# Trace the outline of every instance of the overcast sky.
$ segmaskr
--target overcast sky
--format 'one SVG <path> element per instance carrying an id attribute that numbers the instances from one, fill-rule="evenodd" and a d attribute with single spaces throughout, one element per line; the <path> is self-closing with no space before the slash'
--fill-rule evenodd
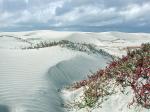
<path id="1" fill-rule="evenodd" d="M 45 29 L 68 30 L 93 31 L 103 31 L 108 30 L 113 31 L 138 32 L 150 32 L 150 0 L 0 0 L 0 31 L 13 31 L 32 30 Z"/>

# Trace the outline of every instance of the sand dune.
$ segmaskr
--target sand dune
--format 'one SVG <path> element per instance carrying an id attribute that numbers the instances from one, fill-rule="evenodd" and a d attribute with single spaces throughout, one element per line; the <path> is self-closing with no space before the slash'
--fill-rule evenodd
<path id="1" fill-rule="evenodd" d="M 45 31 L 32 31 L 30 32 L 1 32 L 0 35 L 0 111 L 7 112 L 63 112 L 64 110 L 62 106 L 63 101 L 58 90 L 65 86 L 74 82 L 85 78 L 87 74 L 91 74 L 90 71 L 94 72 L 103 67 L 109 62 L 110 58 L 108 55 L 108 57 L 100 54 L 89 54 L 85 52 L 77 51 L 65 48 L 58 46 L 46 48 L 27 50 L 20 50 L 21 47 L 29 46 L 31 44 L 38 43 L 42 41 L 51 41 L 68 40 L 74 42 L 93 44 L 97 45 L 100 48 L 113 55 L 120 56 L 126 52 L 120 49 L 132 45 L 139 45 L 143 42 L 150 42 L 150 34 L 129 34 L 117 32 L 89 33 L 83 32 L 67 32 Z"/>
<path id="2" fill-rule="evenodd" d="M 85 73 L 86 75 L 90 70 L 95 71 L 104 64 L 108 61 L 101 56 L 94 57 L 83 53 L 68 50 L 64 48 L 56 47 L 51 48 L 46 48 L 46 49 L 22 51 L 23 50 L 0 50 L 0 80 L 1 78 L 0 85 L 0 104 L 4 104 L 4 105 L 8 106 L 11 112 L 60 112 L 64 110 L 61 106 L 61 102 L 59 96 L 59 94 L 57 90 L 68 84 L 71 84 L 73 80 L 78 80 L 85 77 Z M 98 57 L 103 60 L 98 62 Z"/>

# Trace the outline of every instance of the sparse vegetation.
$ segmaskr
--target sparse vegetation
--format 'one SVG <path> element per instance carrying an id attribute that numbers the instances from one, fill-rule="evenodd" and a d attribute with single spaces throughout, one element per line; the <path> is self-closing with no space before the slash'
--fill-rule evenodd
<path id="1" fill-rule="evenodd" d="M 83 108 L 87 106 L 89 107 L 93 107 L 98 100 L 99 98 L 103 98 L 103 97 L 114 93 L 115 92 L 112 86 L 112 85 L 116 85 L 118 84 L 122 86 L 124 88 L 128 86 L 129 86 L 133 89 L 134 93 L 133 103 L 137 103 L 146 108 L 150 109 L 150 43 L 146 43 L 148 44 L 142 44 L 140 48 L 134 50 L 128 51 L 127 56 L 124 56 L 121 58 L 113 60 L 105 69 L 97 71 L 98 72 L 94 74 L 90 76 L 89 75 L 87 80 L 83 80 L 79 82 L 76 82 L 73 86 L 73 88 L 77 89 L 81 87 L 87 88 L 84 91 L 84 95 L 82 100 L 83 101 L 79 102 L 79 107 L 81 107 Z M 110 84 L 112 80 L 115 80 L 114 84 Z"/>
<path id="2" fill-rule="evenodd" d="M 66 40 L 60 40 L 62 41 L 54 42 L 56 41 L 52 42 L 46 42 L 48 41 L 44 42 L 41 42 L 34 45 L 32 45 L 28 47 L 22 48 L 23 49 L 36 49 L 55 46 L 60 46 L 64 48 L 68 48 L 69 49 L 78 51 L 85 52 L 89 54 L 99 54 L 111 57 L 112 58 L 114 58 L 114 56 L 113 56 L 101 49 L 96 46 L 97 45 L 82 43 L 77 43 Z"/>

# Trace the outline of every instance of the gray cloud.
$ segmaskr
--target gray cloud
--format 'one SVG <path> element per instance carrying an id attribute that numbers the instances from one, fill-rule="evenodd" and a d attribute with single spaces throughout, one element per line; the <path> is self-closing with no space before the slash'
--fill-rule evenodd
<path id="1" fill-rule="evenodd" d="M 22 0 L 3 0 L 2 3 L 2 9 L 5 13 L 5 11 L 10 12 L 17 11 L 18 10 L 22 10 L 26 8 L 27 6 L 26 2 Z"/>
<path id="2" fill-rule="evenodd" d="M 123 29 L 128 29 L 133 27 L 131 26 L 137 26 L 137 28 L 144 27 L 149 27 L 150 23 L 150 14 L 149 16 L 150 8 L 150 2 L 147 0 L 0 0 L 0 30 L 3 31 L 9 29 L 10 31 L 16 29 L 14 30 L 24 29 L 28 30 L 34 28 L 32 29 L 40 28 L 40 26 L 45 28 L 60 27 L 60 28 L 64 27 L 68 27 L 68 30 L 71 27 L 79 28 L 81 30 L 85 27 L 92 27 L 90 28 L 97 27 L 104 28 L 108 27 L 112 28 L 113 26 L 118 28 L 119 27 Z"/>

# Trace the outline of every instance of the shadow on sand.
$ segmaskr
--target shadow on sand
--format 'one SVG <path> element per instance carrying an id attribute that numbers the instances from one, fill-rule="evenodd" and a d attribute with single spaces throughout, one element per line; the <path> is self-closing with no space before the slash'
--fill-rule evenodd
<path id="1" fill-rule="evenodd" d="M 10 112 L 9 109 L 10 108 L 4 105 L 0 105 L 0 112 Z"/>

